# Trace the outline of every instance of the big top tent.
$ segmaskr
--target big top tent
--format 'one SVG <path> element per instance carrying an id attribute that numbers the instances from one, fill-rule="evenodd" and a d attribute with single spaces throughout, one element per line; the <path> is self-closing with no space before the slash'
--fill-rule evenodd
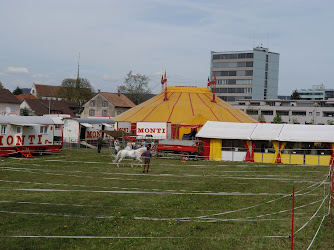
<path id="1" fill-rule="evenodd" d="M 133 123 L 140 122 L 170 122 L 175 127 L 187 127 L 188 131 L 182 131 L 185 132 L 189 132 L 193 128 L 198 128 L 203 126 L 206 121 L 234 122 L 247 123 L 256 123 L 257 121 L 242 111 L 232 106 L 219 98 L 215 98 L 213 102 L 213 95 L 208 88 L 186 87 L 176 87 L 168 87 L 161 93 L 133 108 L 113 118 L 117 121 L 124 121 Z"/>

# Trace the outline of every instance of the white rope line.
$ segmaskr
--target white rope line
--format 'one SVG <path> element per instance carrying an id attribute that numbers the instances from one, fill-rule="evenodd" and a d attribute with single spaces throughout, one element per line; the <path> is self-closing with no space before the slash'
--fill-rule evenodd
<path id="1" fill-rule="evenodd" d="M 276 212 L 274 212 L 266 214 L 260 215 L 253 217 L 245 217 L 248 218 L 258 218 L 266 216 L 274 215 L 286 212 L 291 212 L 291 209 L 285 209 L 287 210 L 283 210 Z M 299 206 L 294 208 L 295 210 L 309 206 L 317 203 L 323 200 L 321 199 L 304 205 Z"/>
<path id="2" fill-rule="evenodd" d="M 300 231 L 314 218 L 321 208 L 325 201 L 329 195 L 328 195 L 326 196 L 325 196 L 322 202 L 316 211 L 306 223 L 295 232 L 296 235 L 299 231 Z"/>
<path id="3" fill-rule="evenodd" d="M 286 194 L 276 193 L 252 193 L 230 192 L 219 192 L 205 193 L 201 192 L 199 193 L 183 192 L 185 193 L 179 192 L 168 192 L 164 191 L 160 192 L 144 191 L 129 191 L 123 190 L 125 191 L 114 190 L 116 191 L 110 190 L 74 190 L 52 189 L 43 189 L 15 188 L 0 188 L 0 190 L 22 191 L 43 192 L 77 192 L 98 193 L 108 193 L 129 194 L 156 194 L 160 195 L 163 194 L 184 195 L 211 195 L 216 196 L 214 195 L 221 196 L 287 196 Z"/>
<path id="4" fill-rule="evenodd" d="M 293 181 L 299 183 L 297 182 L 303 183 L 301 182 L 309 183 L 313 183 L 316 181 L 310 180 L 303 180 L 291 179 L 277 178 L 255 177 L 241 177 L 237 176 L 219 175 L 200 175 L 188 174 L 184 175 L 166 174 L 151 174 L 150 172 L 149 176 L 162 177 L 176 177 L 180 178 L 191 177 L 197 177 L 201 178 L 206 177 L 215 177 L 229 179 L 255 180 L 260 180 L 283 181 Z M 61 175 L 65 175 L 65 174 L 58 174 L 60 173 L 58 172 L 69 173 L 82 173 L 87 174 L 91 173 L 96 174 L 96 172 L 76 171 L 63 171 L 40 169 L 32 169 L 16 168 L 4 167 L 0 167 L 1 168 L 6 168 L 3 170 L 13 171 L 24 172 L 35 173 L 39 171 L 44 172 L 46 173 L 44 174 Z M 142 174 L 126 173 L 99 172 L 99 174 L 117 175 L 132 176 L 142 176 Z M 90 176 L 86 176 L 70 175 L 66 174 L 66 177 L 67 176 L 77 177 L 84 178 L 97 178 L 95 177 Z M 55 173 L 51 173 L 53 172 L 57 172 L 57 174 Z"/>
<path id="5" fill-rule="evenodd" d="M 192 222 L 236 222 L 252 222 L 271 221 L 282 221 L 291 220 L 290 218 L 286 218 L 270 219 L 252 219 L 238 218 L 224 219 L 208 218 L 200 220 L 184 219 L 166 218 L 162 218 L 144 217 L 134 217 L 134 219 L 139 220 L 161 221 L 173 221 Z"/>
<path id="6" fill-rule="evenodd" d="M 277 235 L 271 236 L 272 235 L 260 236 L 246 235 L 241 237 L 241 236 L 224 235 L 223 237 L 212 236 L 210 237 L 199 237 L 189 236 L 185 237 L 171 236 L 172 237 L 166 236 L 160 236 L 162 237 L 156 236 L 44 236 L 40 235 L 40 236 L 33 235 L 29 236 L 30 235 L 24 235 L 22 236 L 18 235 L 10 236 L 0 235 L 1 238 L 57 238 L 78 239 L 183 239 L 187 238 L 200 239 L 217 239 L 238 238 L 289 238 L 289 236 L 281 236 Z"/>
<path id="7" fill-rule="evenodd" d="M 75 215 L 61 214 L 51 213 L 47 213 L 29 212 L 24 212 L 12 211 L 0 210 L 0 213 L 13 214 L 30 215 L 35 215 L 52 216 L 61 216 L 66 217 L 83 218 L 89 218 L 106 219 L 113 219 L 117 217 L 118 218 L 123 218 L 125 217 L 117 216 L 93 216 Z"/>
<path id="8" fill-rule="evenodd" d="M 96 175 L 96 172 L 90 172 L 77 170 L 75 171 L 64 171 L 45 169 L 35 169 L 31 168 L 15 167 L 0 167 L 6 170 L 20 170 L 35 171 L 52 172 L 57 171 L 57 173 L 59 172 L 72 173 L 95 173 Z M 230 177 L 234 178 L 235 177 L 239 177 L 240 176 L 235 176 L 216 174 L 212 175 L 192 174 L 185 174 L 181 175 L 169 174 L 160 174 L 154 176 L 165 176 L 182 177 L 186 176 L 187 177 L 200 177 L 202 178 L 203 176 L 208 177 Z M 220 172 L 233 173 L 239 173 L 248 172 L 255 173 L 252 175 L 243 175 L 246 177 L 255 176 L 253 175 L 259 176 L 258 173 L 262 171 L 255 171 L 257 172 L 251 171 L 222 171 Z M 102 172 L 98 172 L 102 174 L 108 174 L 135 175 L 139 175 L 141 174 L 125 173 L 124 173 Z M 264 177 L 262 178 L 271 177 L 276 177 L 281 175 L 263 175 Z M 288 177 L 294 177 L 298 178 L 303 176 L 291 176 L 291 175 Z M 295 179 L 284 179 L 282 180 L 286 180 L 290 181 Z M 93 163 L 102 163 L 100 162 L 90 162 Z M 43 165 L 39 165 L 37 166 L 46 167 Z M 278 179 L 276 178 L 267 178 L 270 179 Z M 76 162 L 81 163 L 80 161 L 76 161 Z M 112 163 L 106 163 L 109 164 L 114 164 Z M 68 167 L 73 167 L 71 166 L 65 166 Z M 36 165 L 38 164 L 33 164 Z"/>
<path id="9" fill-rule="evenodd" d="M 204 218 L 206 217 L 217 216 L 232 213 L 238 212 L 246 210 L 257 207 L 263 205 L 271 203 L 284 198 L 291 196 L 293 194 L 288 194 L 288 195 L 270 200 L 269 201 L 257 204 L 247 207 L 235 210 L 228 211 L 220 213 L 203 216 L 197 217 L 191 217 L 177 218 L 180 219 L 197 218 Z M 314 186 L 315 185 L 320 182 L 316 182 L 318 183 L 313 184 L 298 191 L 299 192 L 300 192 Z"/>
<path id="10" fill-rule="evenodd" d="M 24 181 L 26 182 L 20 181 L 16 181 L 0 180 L 0 182 L 11 183 L 27 184 L 42 185 L 60 186 L 73 187 L 95 188 L 112 189 L 131 190 L 153 191 L 173 192 L 181 192 L 200 193 L 212 193 L 212 191 L 198 191 L 178 190 L 171 190 L 155 189 L 151 189 L 143 188 L 145 189 L 138 188 L 132 187 L 134 188 L 126 187 L 122 187 L 110 186 L 106 187 L 102 186 L 98 186 L 80 185 L 60 184 L 54 183 L 46 183 L 32 182 Z"/>
<path id="11" fill-rule="evenodd" d="M 219 211 L 216 209 L 217 210 L 203 209 L 195 209 L 188 208 L 190 209 L 184 208 L 163 208 L 145 207 L 141 207 L 135 206 L 137 207 L 129 206 L 106 206 L 94 205 L 78 204 L 58 203 L 38 202 L 20 201 L 22 202 L 10 201 L 0 201 L 0 203 L 6 203 L 25 204 L 31 204 L 42 205 L 61 206 L 67 206 L 86 207 L 90 207 L 109 208 L 113 208 L 118 209 L 122 208 L 136 210 L 142 209 L 149 210 L 157 210 L 155 209 L 164 210 L 170 210 L 174 211 L 176 210 L 189 211 L 193 211 L 208 212 Z"/>
<path id="12" fill-rule="evenodd" d="M 315 240 L 318 233 L 324 220 L 326 216 L 324 215 L 320 224 L 311 242 L 307 249 L 307 250 L 310 249 L 310 248 L 312 245 L 314 241 Z"/>
<path id="13" fill-rule="evenodd" d="M 228 219 L 220 219 L 208 218 L 205 220 L 177 220 L 169 218 L 162 218 L 140 217 L 136 217 L 136 216 L 132 219 L 138 220 L 159 221 L 172 221 L 193 222 L 203 222 L 207 223 L 224 222 L 251 222 L 272 221 L 281 221 L 290 220 L 289 218 L 271 219 L 246 219 L 242 218 Z M 4 210 L 0 210 L 0 213 L 13 214 L 27 215 L 46 216 L 68 217 L 77 218 L 88 218 L 105 219 L 126 218 L 123 216 L 94 216 L 76 215 L 64 214 L 48 213 L 30 212 L 8 211 Z"/>
<path id="14" fill-rule="evenodd" d="M 313 189 L 307 192 L 302 193 L 300 194 L 296 194 L 296 196 L 306 195 L 307 194 L 311 193 L 320 187 L 321 187 L 321 185 L 325 183 L 327 178 L 326 179 L 319 183 L 319 185 Z"/>

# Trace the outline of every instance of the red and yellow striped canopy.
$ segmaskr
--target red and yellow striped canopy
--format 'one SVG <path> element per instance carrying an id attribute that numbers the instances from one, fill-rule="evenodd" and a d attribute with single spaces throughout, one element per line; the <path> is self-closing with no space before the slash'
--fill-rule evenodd
<path id="1" fill-rule="evenodd" d="M 132 123 L 139 122 L 170 122 L 173 124 L 187 124 L 191 125 L 199 122 L 203 125 L 207 121 L 238 122 L 244 123 L 257 122 L 257 121 L 242 111 L 232 106 L 219 98 L 216 98 L 216 102 L 212 102 L 213 95 L 208 88 L 186 87 L 167 87 L 167 94 L 168 100 L 164 100 L 165 93 L 163 92 L 141 104 L 113 118 L 117 121 L 127 121 Z"/>

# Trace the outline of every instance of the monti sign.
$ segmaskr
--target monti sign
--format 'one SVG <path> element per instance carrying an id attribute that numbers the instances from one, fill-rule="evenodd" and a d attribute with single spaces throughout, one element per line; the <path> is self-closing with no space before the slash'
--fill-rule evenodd
<path id="1" fill-rule="evenodd" d="M 136 134 L 141 137 L 144 138 L 147 136 L 153 136 L 150 138 L 155 139 L 166 139 L 170 138 L 171 130 L 171 125 L 170 123 L 160 122 L 137 122 Z"/>

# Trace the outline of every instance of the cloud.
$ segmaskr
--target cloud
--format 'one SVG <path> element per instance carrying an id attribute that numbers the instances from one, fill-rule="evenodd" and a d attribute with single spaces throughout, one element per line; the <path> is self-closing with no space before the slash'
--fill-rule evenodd
<path id="1" fill-rule="evenodd" d="M 46 74 L 36 73 L 38 74 L 33 74 L 32 77 L 35 78 L 48 78 L 50 77 Z"/>
<path id="2" fill-rule="evenodd" d="M 27 68 L 21 67 L 8 67 L 7 70 L 7 72 L 14 73 L 22 73 L 29 74 L 29 70 Z"/>

